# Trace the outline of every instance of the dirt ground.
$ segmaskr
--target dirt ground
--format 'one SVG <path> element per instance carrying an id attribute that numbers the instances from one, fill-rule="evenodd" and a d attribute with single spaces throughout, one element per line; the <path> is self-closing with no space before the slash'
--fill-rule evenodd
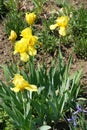
<path id="1" fill-rule="evenodd" d="M 1 19 L 0 22 L 0 65 L 5 64 L 9 61 L 11 62 L 12 61 L 12 57 L 11 54 L 12 56 L 11 44 L 8 39 L 7 35 L 5 33 L 4 29 L 4 25 Z M 87 61 L 79 59 L 74 55 L 76 54 L 73 54 L 73 63 L 71 68 L 71 72 L 78 70 L 82 68 L 83 70 L 83 75 L 82 82 L 83 82 L 86 90 L 87 86 Z M 87 0 L 71 0 L 69 1 L 74 7 L 78 7 L 78 6 L 82 1 L 84 4 L 85 8 L 87 8 Z M 43 53 L 41 57 L 40 57 L 38 53 L 38 56 L 39 58 L 43 57 L 45 58 L 42 58 L 46 60 L 44 61 L 49 65 L 51 61 L 52 56 L 50 59 L 49 57 L 51 56 L 46 52 L 44 55 Z M 70 49 L 65 49 L 66 51 L 67 57 L 66 56 L 65 54 L 64 59 L 65 59 L 69 56 L 72 50 L 71 51 L 71 47 Z M 29 7 L 29 6 L 26 2 L 28 0 L 25 0 L 25 3 L 23 3 L 21 7 L 22 9 L 26 9 L 28 5 L 28 9 Z M 0 69 L 0 80 L 4 81 L 4 78 L 2 69 Z M 33 6 L 30 5 L 31 8 L 29 9 L 32 10 Z M 46 8 L 48 9 L 49 5 L 47 6 L 46 4 Z M 57 9 L 56 5 L 54 8 Z M 50 2 L 51 8 L 53 5 L 52 6 Z M 43 59 L 39 59 L 41 60 Z M 52 3 L 52 0 L 51 1 Z"/>

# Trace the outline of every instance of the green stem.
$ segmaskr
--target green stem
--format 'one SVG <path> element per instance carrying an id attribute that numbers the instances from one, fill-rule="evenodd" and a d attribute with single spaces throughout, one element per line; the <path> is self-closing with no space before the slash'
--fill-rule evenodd
<path id="1" fill-rule="evenodd" d="M 26 107 L 24 95 L 24 92 L 21 92 L 22 96 L 23 106 L 24 115 L 24 119 L 26 119 Z"/>
<path id="2" fill-rule="evenodd" d="M 30 91 L 30 99 L 32 99 L 32 91 Z"/>

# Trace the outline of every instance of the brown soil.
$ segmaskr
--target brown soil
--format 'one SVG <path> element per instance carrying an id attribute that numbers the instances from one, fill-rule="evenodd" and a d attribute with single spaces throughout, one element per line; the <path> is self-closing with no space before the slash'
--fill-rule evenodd
<path id="1" fill-rule="evenodd" d="M 12 52 L 10 40 L 9 42 L 7 35 L 5 34 L 4 27 L 2 20 L 0 20 L 0 65 L 8 63 L 6 62 L 8 61 L 12 61 L 12 55 L 11 57 Z M 81 69 L 83 69 L 83 76 L 82 81 L 87 89 L 87 61 L 78 59 L 74 53 L 73 52 L 72 58 L 73 56 L 73 63 L 71 68 L 71 72 Z M 55 5 L 53 1 L 54 0 L 50 0 L 50 3 L 49 1 L 46 5 L 45 3 L 44 13 L 48 13 L 46 15 L 47 17 L 51 9 L 52 8 L 54 7 L 56 11 L 58 8 L 59 7 Z M 45 60 L 44 62 L 49 66 L 51 62 L 52 56 L 46 52 L 44 54 L 43 53 L 41 57 L 38 53 L 38 56 L 36 56 L 40 59 L 38 60 Z M 28 4 L 26 2 L 28 1 L 26 0 L 24 1 L 22 5 L 20 3 L 20 9 L 26 10 L 27 9 L 32 10 L 34 6 L 29 2 L 29 7 Z M 87 0 L 71 0 L 68 2 L 71 2 L 73 6 L 78 7 L 78 6 L 81 2 L 84 3 L 86 9 L 87 7 Z M 69 55 L 72 54 L 72 48 L 66 49 L 68 48 L 64 48 L 65 53 L 64 57 L 65 61 Z M 4 81 L 4 78 L 2 69 L 0 69 L 0 80 Z"/>

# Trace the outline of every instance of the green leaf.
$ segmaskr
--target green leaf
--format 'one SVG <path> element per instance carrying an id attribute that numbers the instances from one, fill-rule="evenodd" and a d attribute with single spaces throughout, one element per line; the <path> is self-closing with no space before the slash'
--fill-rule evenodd
<path id="1" fill-rule="evenodd" d="M 51 129 L 51 126 L 46 125 L 42 125 L 44 126 L 39 127 L 39 130 L 47 130 Z"/>
<path id="2" fill-rule="evenodd" d="M 58 111 L 61 115 L 62 114 L 65 103 L 65 95 L 64 94 L 57 100 L 59 100 L 58 103 Z"/>
<path id="3" fill-rule="evenodd" d="M 40 93 L 46 88 L 43 86 L 41 87 L 39 87 L 38 90 L 38 94 L 42 94 Z"/>
<path id="4" fill-rule="evenodd" d="M 22 69 L 21 72 L 22 76 L 23 74 L 24 79 L 28 81 L 29 79 L 28 80 L 28 76 Z"/>
<path id="5" fill-rule="evenodd" d="M 30 103 L 29 101 L 26 105 L 26 117 L 27 117 L 30 111 Z"/>

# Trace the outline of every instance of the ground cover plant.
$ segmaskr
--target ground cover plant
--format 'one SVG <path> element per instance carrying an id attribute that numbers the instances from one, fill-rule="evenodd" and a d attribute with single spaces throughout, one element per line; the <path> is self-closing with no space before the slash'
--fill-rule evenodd
<path id="1" fill-rule="evenodd" d="M 1 18 L 3 14 L 4 15 L 7 10 L 5 4 L 4 5 L 4 0 L 1 0 L 0 3 L 0 16 Z"/>
<path id="2" fill-rule="evenodd" d="M 40 17 L 39 15 L 44 11 L 41 7 L 41 3 L 44 5 L 47 1 L 41 1 L 38 3 L 37 1 L 33 1 L 36 7 L 34 11 L 28 12 L 20 12 L 16 3 L 14 8 L 10 8 L 10 13 L 9 11 L 10 16 L 5 23 L 7 28 L 7 33 L 9 41 L 10 40 L 12 48 L 12 54 L 13 58 L 12 63 L 9 62 L 5 65 L 0 65 L 1 68 L 3 68 L 4 74 L 6 81 L 0 80 L 0 98 L 1 106 L 0 104 L 1 110 L 1 121 L 2 129 L 25 130 L 47 130 L 49 129 L 54 130 L 58 129 L 59 130 L 87 130 L 87 124 L 85 118 L 87 111 L 85 108 L 86 106 L 86 99 L 82 95 L 81 82 L 80 82 L 82 75 L 82 69 L 75 72 L 71 74 L 70 69 L 73 61 L 72 56 L 69 56 L 68 60 L 69 61 L 65 62 L 62 54 L 63 53 L 61 49 L 62 45 L 66 46 L 78 40 L 79 47 L 72 45 L 75 46 L 75 50 L 79 50 L 79 48 L 84 55 L 85 50 L 82 50 L 82 43 L 86 46 L 85 42 L 86 38 L 86 31 L 83 31 L 83 34 L 79 32 L 79 36 L 77 37 L 79 29 L 84 30 L 83 24 L 86 24 L 84 19 L 81 24 L 80 18 L 81 12 L 79 15 L 78 11 L 73 9 L 64 3 L 62 6 L 63 8 L 56 13 L 52 13 L 48 18 L 42 19 L 39 23 Z M 45 63 L 36 63 L 36 58 L 38 53 L 44 53 L 45 49 L 50 53 L 55 53 L 56 49 L 58 53 L 56 57 L 51 59 L 51 63 L 48 68 Z M 74 15 L 78 15 L 79 19 L 78 21 L 80 22 L 77 27 L 77 16 Z M 38 25 L 42 24 L 41 31 L 38 27 L 37 29 Z M 7 4 L 11 6 L 15 1 L 9 1 L 13 3 Z M 80 43 L 79 37 L 82 37 L 82 41 Z M 82 7 L 78 10 L 82 11 Z M 2 115 L 6 112 L 6 116 Z M 81 56 L 79 51 L 78 52 L 80 57 Z M 24 18 L 24 21 L 20 20 Z M 16 24 L 14 20 L 17 20 Z M 15 59 L 16 55 L 18 57 Z M 76 27 L 76 31 L 74 30 Z M 86 57 L 86 55 L 82 57 Z M 9 121 L 11 124 L 10 126 Z M 84 38 L 84 44 L 83 42 Z M 5 126 L 8 125 L 8 127 Z M 85 14 L 85 9 L 84 12 Z M 76 39 L 71 39 L 74 38 Z"/>
<path id="3" fill-rule="evenodd" d="M 73 35 L 76 37 L 74 38 L 75 46 L 74 44 L 76 54 L 80 57 L 83 58 L 81 57 L 86 58 L 87 47 L 86 43 L 87 44 L 86 40 L 87 30 L 86 32 L 87 25 L 86 27 L 87 23 L 86 19 L 87 17 L 87 10 L 86 10 L 82 7 L 78 8 L 78 9 L 73 11 L 73 13 L 74 19 L 72 20 L 74 20 L 73 23 L 72 27 Z M 84 17 L 83 15 L 84 13 Z"/>

